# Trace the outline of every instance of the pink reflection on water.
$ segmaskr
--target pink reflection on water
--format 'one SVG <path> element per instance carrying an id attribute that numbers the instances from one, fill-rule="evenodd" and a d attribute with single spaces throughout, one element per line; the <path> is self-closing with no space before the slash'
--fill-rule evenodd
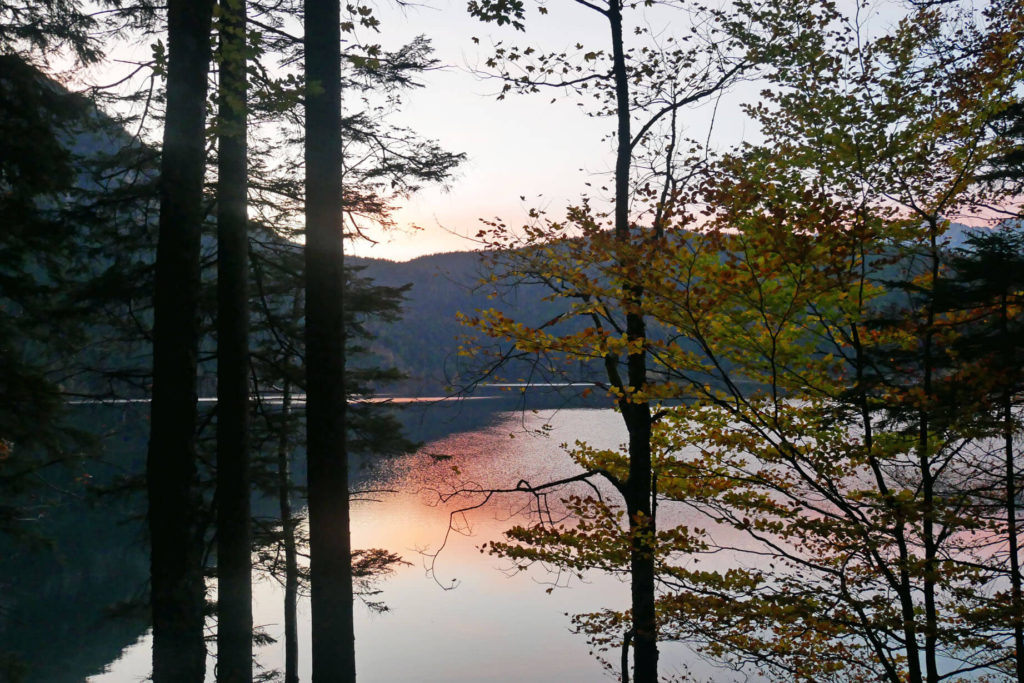
<path id="1" fill-rule="evenodd" d="M 584 638 L 570 632 L 567 614 L 627 604 L 628 586 L 610 577 L 593 577 L 547 594 L 544 586 L 554 578 L 540 567 L 524 573 L 508 573 L 508 562 L 479 552 L 481 543 L 499 538 L 508 527 L 529 520 L 521 514 L 529 508 L 529 498 L 521 494 L 501 496 L 486 506 L 455 517 L 458 533 L 451 534 L 434 567 L 437 576 L 429 575 L 430 558 L 445 538 L 451 511 L 480 500 L 471 496 L 439 504 L 438 495 L 448 493 L 456 486 L 511 488 L 522 478 L 534 483 L 564 477 L 581 471 L 558 444 L 578 438 L 578 421 L 599 418 L 597 411 L 565 411 L 556 417 L 559 427 L 548 437 L 528 433 L 541 427 L 546 417 L 506 413 L 491 427 L 454 435 L 427 444 L 418 455 L 393 461 L 371 485 L 397 491 L 377 497 L 380 501 L 354 504 L 352 533 L 354 547 L 380 546 L 401 554 L 415 565 L 402 569 L 384 585 L 384 598 L 394 612 L 360 622 L 357 646 L 361 675 L 372 681 L 489 681 L 560 680 L 568 683 L 600 680 L 605 677 L 599 663 L 590 656 Z M 618 418 L 606 410 L 602 417 Z"/>
<path id="2" fill-rule="evenodd" d="M 583 472 L 559 444 L 582 439 L 599 448 L 616 448 L 627 439 L 620 416 L 608 410 L 576 409 L 553 414 L 506 413 L 490 427 L 452 435 L 427 444 L 420 454 L 392 462 L 372 485 L 397 491 L 380 497 L 380 503 L 357 503 L 353 509 L 353 543 L 355 547 L 379 546 L 401 554 L 415 566 L 403 568 L 384 585 L 384 597 L 394 612 L 359 624 L 358 654 L 361 669 L 374 681 L 540 681 L 587 682 L 612 679 L 591 654 L 583 636 L 571 633 L 569 615 L 608 608 L 621 610 L 629 604 L 629 585 L 619 578 L 595 573 L 579 578 L 556 574 L 536 565 L 525 572 L 511 572 L 510 562 L 479 552 L 483 543 L 499 539 L 509 527 L 535 520 L 529 496 L 521 493 L 496 496 L 485 506 L 454 517 L 456 532 L 445 538 L 452 510 L 469 507 L 483 498 L 478 494 L 438 501 L 455 487 L 514 488 L 521 479 L 534 485 Z M 684 645 L 663 643 L 660 669 L 666 676 L 684 669 L 707 670 Z M 681 506 L 663 505 L 664 522 L 683 523 L 691 512 Z M 699 566 L 710 569 L 734 560 L 721 555 L 704 559 Z M 560 494 L 592 492 L 578 484 Z M 716 680 L 733 680 L 728 674 L 715 671 Z M 605 495 L 617 500 L 607 483 L 602 485 Z M 430 557 L 445 542 L 435 565 Z M 549 594 L 546 589 L 553 584 L 560 586 Z M 410 656 L 396 659 L 396 650 Z M 607 657 L 617 662 L 617 652 Z M 557 505 L 557 493 L 550 502 Z"/>
<path id="3" fill-rule="evenodd" d="M 627 439 L 620 417 L 610 410 L 563 410 L 556 414 L 504 413 L 489 427 L 450 435 L 427 444 L 419 454 L 386 462 L 361 486 L 376 491 L 352 502 L 352 536 L 354 548 L 378 547 L 400 554 L 412 565 L 401 567 L 381 585 L 381 598 L 391 610 L 379 616 L 357 606 L 356 640 L 358 676 L 363 683 L 494 682 L 550 681 L 581 683 L 613 679 L 591 654 L 584 637 L 571 632 L 568 614 L 627 607 L 630 587 L 615 577 L 595 574 L 567 581 L 536 566 L 525 572 L 509 572 L 509 563 L 478 551 L 483 542 L 499 539 L 508 527 L 528 521 L 529 497 L 512 493 L 459 517 L 459 533 L 451 535 L 435 566 L 436 578 L 428 575 L 428 553 L 435 552 L 445 536 L 452 508 L 464 507 L 474 499 L 455 499 L 439 506 L 437 492 L 450 492 L 452 485 L 474 482 L 481 487 L 512 488 L 522 478 L 534 484 L 570 476 L 581 471 L 559 444 L 583 438 L 596 447 L 615 448 Z M 115 683 L 146 679 L 152 639 L 147 635 L 112 664 L 108 673 L 90 679 L 91 683 Z M 255 622 L 278 640 L 283 636 L 282 590 L 275 581 L 261 581 L 254 587 Z M 702 667 L 684 646 L 668 643 L 661 645 L 661 671 L 666 677 L 688 666 Z M 310 670 L 308 604 L 300 601 L 300 678 L 307 681 Z M 261 667 L 280 670 L 283 666 L 283 645 L 273 644 L 258 648 L 257 657 Z M 664 510 L 676 522 L 686 511 Z M 209 661 L 207 681 L 214 681 L 214 661 Z M 733 680 L 732 676 L 711 672 L 713 680 Z M 546 590 L 556 579 L 560 586 L 549 594 Z"/>
<path id="4" fill-rule="evenodd" d="M 449 498 L 457 489 L 515 488 L 520 481 L 536 484 L 572 476 L 583 471 L 559 445 L 571 436 L 568 427 L 557 428 L 542 436 L 540 428 L 545 418 L 528 414 L 506 413 L 494 426 L 473 432 L 454 434 L 426 445 L 418 454 L 391 462 L 371 486 L 396 492 L 374 496 L 379 502 L 355 503 L 353 510 L 353 545 L 358 548 L 372 543 L 403 554 L 436 551 L 446 535 L 450 519 L 457 533 L 472 542 L 449 543 L 439 559 L 442 566 L 455 566 L 479 554 L 478 547 L 486 541 L 498 538 L 510 526 L 536 520 L 530 513 L 535 503 L 533 497 L 522 493 L 495 495 L 484 507 L 451 516 L 454 511 L 481 503 L 485 499 L 482 494 L 468 493 Z M 595 417 L 598 412 L 581 410 L 560 412 L 558 419 Z M 587 490 L 578 486 L 561 490 L 561 495 Z M 549 501 L 556 506 L 560 495 L 556 494 Z M 616 417 L 607 411 L 603 416 Z"/>

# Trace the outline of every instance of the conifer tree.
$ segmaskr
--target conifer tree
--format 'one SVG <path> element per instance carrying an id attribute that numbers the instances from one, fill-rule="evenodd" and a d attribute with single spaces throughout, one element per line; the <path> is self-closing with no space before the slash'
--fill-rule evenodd
<path id="1" fill-rule="evenodd" d="M 252 545 L 250 491 L 249 426 L 250 400 L 248 324 L 250 315 L 248 290 L 249 274 L 247 127 L 247 33 L 245 0 L 223 0 L 218 6 L 218 62 L 219 68 L 217 133 L 218 137 L 217 213 L 218 235 L 217 262 L 217 445 L 216 474 L 218 611 L 217 630 L 217 680 L 224 683 L 250 683 L 252 679 Z"/>
<path id="2" fill-rule="evenodd" d="M 160 168 L 160 209 L 154 301 L 153 374 L 150 441 L 146 467 L 151 549 L 151 598 L 153 625 L 153 681 L 157 683 L 201 682 L 205 670 L 203 548 L 196 460 L 196 375 L 199 338 L 200 260 L 200 234 L 204 216 L 202 205 L 205 164 L 205 109 L 211 49 L 212 0 L 195 2 L 171 1 L 168 6 L 168 49 L 166 111 Z"/>
<path id="3" fill-rule="evenodd" d="M 315 683 L 354 682 L 356 674 L 354 640 L 348 466 L 345 375 L 342 196 L 340 7 L 337 0 L 307 0 L 304 7 L 306 96 L 305 103 L 305 200 L 306 208 L 305 279 L 305 339 L 307 414 L 307 443 L 312 641 L 312 679 Z"/>

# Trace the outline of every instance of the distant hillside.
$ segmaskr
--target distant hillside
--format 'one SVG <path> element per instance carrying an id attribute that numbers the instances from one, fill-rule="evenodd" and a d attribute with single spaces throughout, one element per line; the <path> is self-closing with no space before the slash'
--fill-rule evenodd
<path id="1" fill-rule="evenodd" d="M 420 257 L 407 262 L 350 257 L 348 264 L 364 268 L 364 273 L 380 284 L 391 286 L 411 285 L 402 319 L 393 323 L 370 325 L 371 330 L 378 335 L 371 349 L 388 364 L 392 364 L 410 376 L 411 382 L 402 390 L 430 393 L 450 384 L 458 386 L 480 376 L 481 367 L 457 356 L 460 336 L 472 335 L 484 345 L 493 344 L 457 322 L 456 313 L 460 311 L 470 315 L 479 309 L 496 308 L 527 324 L 539 325 L 561 312 L 564 302 L 545 301 L 548 291 L 540 285 L 530 284 L 499 291 L 492 285 L 480 285 L 486 270 L 483 252 L 451 252 Z M 953 224 L 944 236 L 948 248 L 963 248 L 970 233 L 986 229 Z M 515 380 L 528 376 L 531 367 L 524 362 L 517 366 L 513 364 L 501 373 L 505 379 Z M 898 278 L 899 265 L 888 269 L 894 279 Z M 584 379 L 587 371 L 578 368 L 575 379 Z"/>
<path id="2" fill-rule="evenodd" d="M 407 262 L 396 262 L 379 259 L 349 258 L 348 264 L 364 268 L 363 273 L 382 285 L 399 286 L 408 283 L 412 285 L 400 320 L 393 323 L 370 325 L 377 337 L 371 349 L 387 364 L 392 364 L 410 376 L 412 390 L 435 391 L 446 385 L 472 381 L 481 369 L 456 356 L 460 337 L 477 334 L 457 322 L 456 313 L 461 312 L 471 315 L 479 309 L 495 308 L 511 315 L 527 324 L 540 324 L 558 314 L 559 304 L 542 300 L 549 293 L 538 285 L 526 285 L 504 292 L 479 285 L 485 270 L 480 252 L 452 252 L 421 257 Z M 516 369 L 510 369 L 505 378 L 515 377 Z"/>

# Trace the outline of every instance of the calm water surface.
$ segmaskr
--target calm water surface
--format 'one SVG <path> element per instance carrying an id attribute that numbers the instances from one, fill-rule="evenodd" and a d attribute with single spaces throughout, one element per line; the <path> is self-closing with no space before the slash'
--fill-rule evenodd
<path id="1" fill-rule="evenodd" d="M 511 572 L 508 562 L 479 552 L 480 544 L 499 537 L 512 524 L 528 520 L 521 512 L 530 501 L 520 494 L 501 497 L 485 507 L 455 518 L 459 533 L 450 534 L 431 575 L 429 553 L 436 552 L 444 538 L 451 511 L 475 500 L 463 497 L 448 505 L 438 504 L 437 492 L 448 491 L 454 482 L 472 482 L 488 487 L 512 487 L 522 478 L 534 483 L 572 475 L 579 471 L 559 445 L 583 437 L 596 446 L 615 447 L 626 440 L 620 417 L 609 410 L 576 409 L 536 413 L 496 412 L 487 426 L 430 440 L 419 454 L 383 463 L 361 476 L 360 488 L 377 490 L 352 504 L 352 532 L 354 548 L 380 547 L 399 554 L 408 562 L 382 584 L 382 596 L 391 611 L 374 615 L 358 604 L 356 610 L 357 661 L 360 680 L 367 682 L 414 681 L 491 681 L 495 682 L 552 681 L 567 683 L 613 679 L 590 653 L 584 637 L 571 632 L 569 614 L 628 605 L 629 587 L 614 577 L 599 575 L 565 581 L 548 594 L 547 589 L 557 577 L 537 566 L 526 572 Z M 150 637 L 147 633 L 108 665 L 106 672 L 86 679 L 91 683 L 120 683 L 145 680 L 149 673 Z M 261 580 L 255 587 L 255 621 L 276 639 L 283 637 L 282 590 L 275 581 Z M 723 672 L 714 673 L 680 645 L 662 645 L 662 675 L 682 672 L 687 665 L 713 680 L 733 680 Z M 300 675 L 309 673 L 309 602 L 300 604 Z M 283 645 L 275 644 L 257 648 L 258 664 L 269 669 L 283 669 Z M 548 437 L 533 433 L 545 424 L 552 425 Z M 608 658 L 618 662 L 617 651 Z"/>

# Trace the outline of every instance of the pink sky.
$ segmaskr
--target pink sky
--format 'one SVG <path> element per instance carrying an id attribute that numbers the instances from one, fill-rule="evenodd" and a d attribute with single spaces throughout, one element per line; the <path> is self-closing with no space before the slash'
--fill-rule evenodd
<path id="1" fill-rule="evenodd" d="M 397 215 L 400 231 L 381 236 L 378 245 L 354 245 L 352 250 L 359 255 L 404 260 L 425 254 L 478 248 L 471 238 L 481 226 L 478 219 L 500 217 L 511 226 L 524 223 L 529 208 L 545 209 L 554 217 L 568 204 L 578 200 L 588 180 L 599 186 L 602 173 L 607 177 L 613 162 L 610 143 L 601 139 L 614 128 L 612 120 L 588 118 L 573 98 L 556 91 L 530 96 L 509 95 L 503 102 L 495 99 L 498 84 L 475 77 L 469 69 L 486 58 L 492 41 L 563 51 L 579 43 L 597 51 L 608 45 L 607 28 L 598 15 L 573 3 L 548 3 L 549 13 L 543 17 L 531 9 L 525 34 L 481 23 L 467 16 L 464 0 L 434 0 L 433 8 L 421 6 L 401 11 L 381 5 L 382 39 L 398 42 L 422 33 L 432 39 L 439 59 L 450 68 L 424 75 L 425 88 L 406 95 L 406 111 L 397 119 L 425 136 L 439 140 L 447 149 L 468 153 L 467 162 L 459 169 L 448 191 L 430 187 L 414 198 Z M 688 112 L 694 121 L 691 134 L 706 135 L 708 112 Z M 733 133 L 742 134 L 742 125 L 733 127 Z M 412 231 L 409 225 L 418 225 L 424 230 Z"/>

